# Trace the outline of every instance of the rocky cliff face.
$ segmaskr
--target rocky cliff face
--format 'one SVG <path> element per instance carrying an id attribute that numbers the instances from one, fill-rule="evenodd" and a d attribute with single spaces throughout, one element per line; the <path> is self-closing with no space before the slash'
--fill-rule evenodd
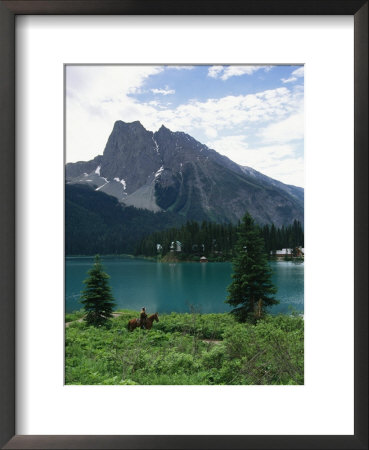
<path id="1" fill-rule="evenodd" d="M 102 159 L 101 170 L 101 175 L 110 180 L 117 178 L 121 180 L 125 180 L 127 194 L 131 194 L 144 185 L 150 182 L 151 175 L 157 171 L 161 163 L 161 158 L 157 150 L 153 133 L 145 129 L 139 121 L 128 124 L 118 120 L 115 125 L 106 145 Z"/>
<path id="2" fill-rule="evenodd" d="M 247 167 L 242 167 L 200 143 L 190 136 L 181 132 L 173 132 L 163 126 L 155 133 L 146 130 L 140 122 L 126 123 L 119 121 L 115 124 L 102 155 L 89 162 L 69 163 L 66 167 L 67 182 L 89 184 L 95 188 L 115 197 L 125 204 L 156 211 L 165 210 L 174 212 L 193 220 L 211 220 L 219 222 L 229 221 L 234 222 L 241 218 L 247 210 L 259 223 L 273 223 L 278 226 L 291 223 L 295 218 L 303 223 L 303 189 L 283 184 Z"/>

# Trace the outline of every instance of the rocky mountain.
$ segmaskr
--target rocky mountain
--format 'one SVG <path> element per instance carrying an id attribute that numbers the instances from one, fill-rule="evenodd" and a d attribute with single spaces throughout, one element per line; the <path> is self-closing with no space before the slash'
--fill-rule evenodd
<path id="1" fill-rule="evenodd" d="M 153 211 L 169 211 L 193 220 L 227 221 L 236 222 L 248 211 L 260 224 L 273 223 L 278 226 L 289 224 L 295 219 L 303 223 L 304 211 L 304 192 L 302 188 L 287 185 L 266 176 L 248 167 L 242 167 L 199 142 L 184 132 L 173 132 L 164 126 L 154 133 L 145 129 L 139 121 L 128 123 L 117 121 L 108 140 L 103 154 L 87 162 L 67 163 L 66 168 L 66 182 L 72 184 L 88 184 L 96 190 L 113 196 L 126 205 Z"/>
<path id="2" fill-rule="evenodd" d="M 247 166 L 240 166 L 243 171 L 248 175 L 255 178 L 257 180 L 262 183 L 268 184 L 276 187 L 286 192 L 304 203 L 304 189 L 300 187 L 285 184 L 281 182 L 271 178 Z"/>

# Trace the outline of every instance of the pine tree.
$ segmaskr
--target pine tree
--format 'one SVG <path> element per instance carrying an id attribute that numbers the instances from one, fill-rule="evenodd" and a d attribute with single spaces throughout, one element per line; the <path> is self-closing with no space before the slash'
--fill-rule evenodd
<path id="1" fill-rule="evenodd" d="M 101 263 L 100 256 L 96 254 L 93 267 L 88 271 L 89 277 L 84 281 L 85 287 L 82 293 L 81 298 L 82 298 L 81 303 L 83 303 L 86 314 L 85 319 L 88 325 L 100 326 L 105 324 L 108 319 L 112 317 L 112 312 L 115 305 L 113 295 L 112 297 L 111 289 L 108 283 L 109 276 L 103 271 L 103 267 Z"/>
<path id="2" fill-rule="evenodd" d="M 268 265 L 267 258 L 264 248 L 264 242 L 259 229 L 250 215 L 246 214 L 241 222 L 238 233 L 238 238 L 235 248 L 235 256 L 233 260 L 233 267 L 232 282 L 228 289 L 229 294 L 226 302 L 235 307 L 231 312 L 236 317 L 239 322 L 249 321 L 254 322 L 264 315 L 267 307 L 279 303 L 273 296 L 277 290 L 271 282 L 271 271 Z"/>

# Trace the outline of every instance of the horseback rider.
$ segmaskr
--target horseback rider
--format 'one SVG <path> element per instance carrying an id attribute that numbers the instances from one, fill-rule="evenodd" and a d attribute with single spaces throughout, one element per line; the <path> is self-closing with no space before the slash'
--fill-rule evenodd
<path id="1" fill-rule="evenodd" d="M 145 307 L 142 307 L 141 311 L 140 312 L 140 317 L 139 319 L 140 323 L 140 327 L 143 329 L 147 328 L 146 327 L 146 322 L 147 316 Z"/>

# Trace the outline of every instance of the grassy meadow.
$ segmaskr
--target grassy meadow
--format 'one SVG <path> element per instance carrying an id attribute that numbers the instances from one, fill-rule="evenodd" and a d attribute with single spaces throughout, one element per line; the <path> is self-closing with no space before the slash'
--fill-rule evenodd
<path id="1" fill-rule="evenodd" d="M 83 311 L 66 315 L 65 358 L 65 383 L 69 385 L 266 385 L 300 385 L 304 383 L 304 320 L 297 315 L 267 316 L 255 324 L 237 323 L 230 314 L 199 314 L 194 312 L 189 314 L 173 313 L 159 316 L 159 322 L 154 322 L 152 330 L 135 329 L 132 333 L 127 330 L 128 320 L 139 316 L 137 311 L 122 310 L 115 313 L 113 318 L 103 327 L 87 326 L 83 319 Z"/>

